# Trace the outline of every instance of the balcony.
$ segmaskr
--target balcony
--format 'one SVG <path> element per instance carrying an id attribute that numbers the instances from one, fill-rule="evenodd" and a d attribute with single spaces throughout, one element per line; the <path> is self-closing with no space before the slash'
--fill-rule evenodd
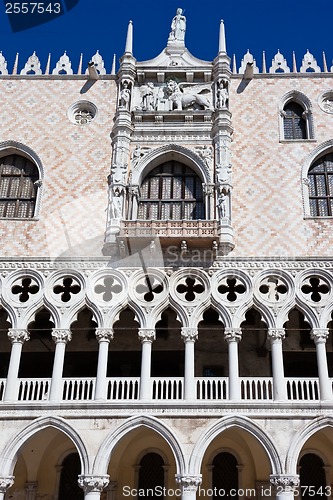
<path id="1" fill-rule="evenodd" d="M 184 377 L 151 377 L 151 396 L 150 401 L 145 400 L 145 403 L 172 403 L 176 406 L 180 404 L 194 403 L 198 404 L 214 402 L 214 404 L 229 402 L 228 377 L 195 377 L 195 386 L 196 396 L 194 400 L 186 401 L 184 397 Z M 106 379 L 106 402 L 135 403 L 140 401 L 140 377 L 115 377 Z M 241 402 L 270 402 L 274 405 L 273 394 L 273 377 L 240 377 L 240 384 Z M 78 403 L 94 401 L 96 378 L 62 378 L 62 402 Z M 288 402 L 320 402 L 318 378 L 288 378 L 286 381 L 287 391 Z M 51 379 L 47 378 L 30 379 L 20 378 L 18 382 L 18 402 L 47 402 L 49 398 Z M 6 383 L 6 379 L 0 379 L 0 401 L 3 401 Z"/>

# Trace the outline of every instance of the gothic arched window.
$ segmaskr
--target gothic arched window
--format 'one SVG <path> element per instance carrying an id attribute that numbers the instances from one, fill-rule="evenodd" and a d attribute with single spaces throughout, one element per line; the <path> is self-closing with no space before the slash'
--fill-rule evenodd
<path id="1" fill-rule="evenodd" d="M 0 158 L 0 217 L 11 218 L 31 218 L 34 216 L 37 190 L 36 182 L 39 178 L 39 173 L 37 167 L 32 161 L 21 155 L 12 154 Z"/>
<path id="2" fill-rule="evenodd" d="M 153 499 L 156 498 L 163 499 L 163 496 L 158 492 L 163 492 L 164 484 L 164 462 L 162 457 L 157 453 L 151 452 L 144 455 L 139 464 L 139 471 L 138 490 L 140 490 L 140 497 Z"/>
<path id="3" fill-rule="evenodd" d="M 326 483 L 326 478 L 325 474 L 324 463 L 322 459 L 317 455 L 313 453 L 308 453 L 303 455 L 299 462 L 300 470 L 300 484 L 301 498 L 305 499 L 316 498 L 321 498 L 319 497 L 327 498 L 325 493 Z"/>
<path id="4" fill-rule="evenodd" d="M 65 457 L 61 465 L 61 471 L 60 480 L 58 500 L 84 500 L 84 491 L 79 487 L 78 482 L 78 476 L 81 472 L 81 468 L 80 459 L 78 453 L 71 453 Z"/>
<path id="5" fill-rule="evenodd" d="M 143 180 L 140 191 L 140 198 L 138 210 L 138 219 L 145 220 L 182 220 L 205 219 L 205 214 L 202 181 L 199 177 L 192 169 L 181 163 L 173 160 L 164 163 L 153 169 Z"/>
<path id="6" fill-rule="evenodd" d="M 223 496 L 230 497 L 238 499 L 238 475 L 237 460 L 234 455 L 228 452 L 222 452 L 215 456 L 212 463 L 213 467 L 212 474 L 212 485 L 214 493 L 213 499 L 221 498 L 222 495 L 218 493 L 224 491 Z"/>
<path id="7" fill-rule="evenodd" d="M 333 216 L 333 153 L 329 153 L 316 160 L 311 166 L 308 172 L 309 197 L 310 211 L 311 216 Z"/>
<path id="8" fill-rule="evenodd" d="M 283 109 L 284 113 L 283 123 L 284 133 L 284 139 L 288 140 L 291 139 L 305 139 L 309 138 L 308 136 L 306 119 L 304 116 L 304 108 L 298 103 L 294 101 L 290 101 L 285 105 Z"/>

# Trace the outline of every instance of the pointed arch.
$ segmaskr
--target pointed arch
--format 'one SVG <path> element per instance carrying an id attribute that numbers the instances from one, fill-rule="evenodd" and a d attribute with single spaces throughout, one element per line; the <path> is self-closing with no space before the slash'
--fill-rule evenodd
<path id="1" fill-rule="evenodd" d="M 307 440 L 313 435 L 323 429 L 328 427 L 333 428 L 333 416 L 321 416 L 312 420 L 311 422 L 306 424 L 302 429 L 297 432 L 291 442 L 287 453 L 286 460 L 286 473 L 291 474 L 297 474 L 297 465 L 299 456 L 302 448 Z"/>
<path id="2" fill-rule="evenodd" d="M 280 131 L 280 141 L 297 140 L 305 140 L 314 139 L 314 130 L 312 108 L 312 104 L 308 97 L 298 90 L 294 89 L 283 95 L 279 103 Z M 292 130 L 290 130 L 291 135 L 286 136 L 289 121 L 292 122 Z M 296 130 L 293 128 L 296 122 Z"/>
<path id="3" fill-rule="evenodd" d="M 230 416 L 224 417 L 207 428 L 197 441 L 193 449 L 190 459 L 189 468 L 189 472 L 195 474 L 200 472 L 204 455 L 208 447 L 217 436 L 224 431 L 233 427 L 247 431 L 261 443 L 267 454 L 271 466 L 272 474 L 282 474 L 282 465 L 278 451 L 273 441 L 260 426 L 248 418 L 246 417 L 235 415 Z"/>
<path id="4" fill-rule="evenodd" d="M 90 472 L 89 455 L 86 446 L 76 430 L 61 417 L 46 416 L 38 418 L 24 428 L 13 437 L 12 436 L 5 446 L 2 452 L 0 460 L 0 475 L 5 476 L 13 474 L 17 455 L 21 447 L 32 437 L 40 431 L 45 429 L 48 427 L 52 427 L 67 435 L 67 436 L 74 444 L 80 457 L 82 474 L 86 474 Z"/>
<path id="5" fill-rule="evenodd" d="M 151 416 L 142 415 L 132 417 L 127 420 L 117 429 L 109 434 L 99 449 L 97 453 L 93 468 L 94 474 L 106 474 L 108 467 L 112 451 L 125 435 L 131 431 L 140 427 L 146 427 L 160 434 L 170 447 L 173 453 L 175 459 L 177 474 L 183 474 L 185 471 L 185 461 L 183 451 L 179 441 L 175 435 L 175 432 L 169 428 L 166 424 L 155 417 Z"/>

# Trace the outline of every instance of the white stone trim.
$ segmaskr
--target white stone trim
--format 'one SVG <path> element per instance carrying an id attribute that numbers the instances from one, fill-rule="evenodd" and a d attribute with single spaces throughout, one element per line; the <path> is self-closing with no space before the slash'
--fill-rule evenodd
<path id="1" fill-rule="evenodd" d="M 279 129 L 279 138 L 280 142 L 291 143 L 297 142 L 302 142 L 312 140 L 315 138 L 314 132 L 313 113 L 312 104 L 308 97 L 304 94 L 298 90 L 295 89 L 290 91 L 282 96 L 278 105 Z M 285 105 L 292 101 L 295 102 L 302 106 L 304 110 L 304 112 L 307 130 L 307 135 L 306 139 L 299 139 L 295 140 L 291 139 L 284 139 L 284 109 Z"/>

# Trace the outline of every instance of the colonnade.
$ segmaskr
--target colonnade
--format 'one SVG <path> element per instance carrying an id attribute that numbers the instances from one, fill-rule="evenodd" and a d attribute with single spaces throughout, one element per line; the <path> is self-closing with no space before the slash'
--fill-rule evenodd
<path id="1" fill-rule="evenodd" d="M 3 401 L 16 401 L 18 397 L 18 375 L 23 344 L 29 340 L 29 331 L 22 329 L 9 329 L 8 336 L 12 344 L 7 379 Z M 273 384 L 273 399 L 280 401 L 287 400 L 287 392 L 284 374 L 282 342 L 285 336 L 285 328 L 274 329 L 268 328 L 268 335 L 271 345 Z M 49 400 L 53 402 L 61 401 L 62 395 L 62 381 L 66 344 L 71 341 L 72 335 L 70 329 L 52 329 L 52 337 L 55 343 L 55 350 Z M 191 327 L 182 327 L 181 336 L 185 344 L 184 381 L 184 400 L 196 400 L 195 365 L 195 343 L 198 337 L 198 329 Z M 238 352 L 238 345 L 242 337 L 242 328 L 232 328 L 226 327 L 224 333 L 224 339 L 228 343 L 229 387 L 229 400 L 241 400 Z M 96 328 L 96 335 L 99 345 L 95 390 L 94 398 L 99 401 L 107 398 L 107 369 L 109 345 L 113 338 L 113 328 Z M 139 396 L 141 400 L 151 400 L 151 368 L 152 346 L 156 336 L 155 329 L 139 328 L 138 336 L 141 341 L 141 368 Z M 328 329 L 322 329 L 314 328 L 311 333 L 311 337 L 314 341 L 316 349 L 320 395 L 320 400 L 332 400 L 332 386 L 329 378 L 325 344 L 329 333 Z"/>

